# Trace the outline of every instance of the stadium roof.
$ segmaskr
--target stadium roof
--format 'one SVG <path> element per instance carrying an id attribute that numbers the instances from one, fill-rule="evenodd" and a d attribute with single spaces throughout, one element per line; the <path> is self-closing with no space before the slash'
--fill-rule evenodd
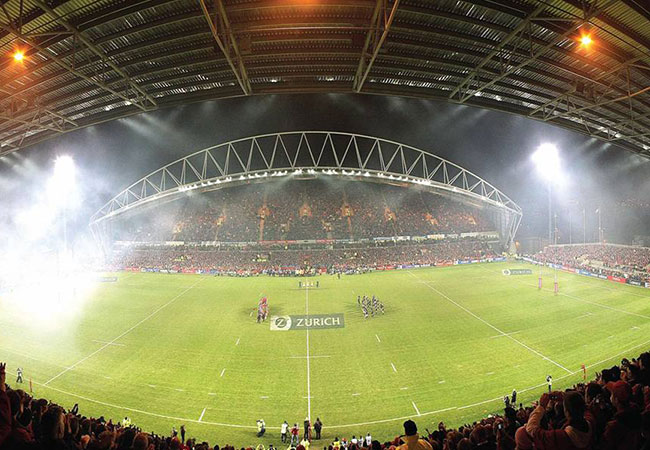
<path id="1" fill-rule="evenodd" d="M 514 113 L 566 127 L 650 156 L 650 8 L 646 0 L 265 0 L 0 0 L 0 155 L 76 128 L 164 107 L 209 99 L 270 93 L 354 92 L 431 98 Z M 13 58 L 17 49 L 25 53 L 21 62 Z M 580 39 L 588 34 L 593 42 L 587 46 Z"/>

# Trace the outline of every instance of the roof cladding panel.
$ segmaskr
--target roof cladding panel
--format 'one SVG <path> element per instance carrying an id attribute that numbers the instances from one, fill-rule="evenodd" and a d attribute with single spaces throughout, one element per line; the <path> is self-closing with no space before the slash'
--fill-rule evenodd
<path id="1" fill-rule="evenodd" d="M 650 11 L 635 0 L 231 0 L 1 0 L 10 20 L 0 19 L 0 51 L 8 56 L 0 61 L 0 155 L 65 132 L 96 123 L 186 102 L 265 93 L 352 92 L 432 98 L 519 114 L 584 133 L 650 157 Z M 19 64 L 10 57 L 16 49 L 24 52 L 25 59 Z M 579 38 L 588 34 L 594 42 L 586 47 Z"/>

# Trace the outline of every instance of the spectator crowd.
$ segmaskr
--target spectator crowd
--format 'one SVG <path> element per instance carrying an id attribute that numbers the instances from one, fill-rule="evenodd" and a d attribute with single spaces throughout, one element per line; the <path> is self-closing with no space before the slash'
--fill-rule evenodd
<path id="1" fill-rule="evenodd" d="M 543 262 L 550 262 L 576 268 L 584 268 L 593 272 L 625 278 L 635 278 L 641 280 L 650 280 L 650 248 L 646 247 L 627 246 L 612 244 L 581 244 L 579 245 L 562 245 L 546 247 L 540 256 Z"/>
<path id="2" fill-rule="evenodd" d="M 407 242 L 399 243 L 392 242 L 384 245 L 335 248 L 287 249 L 282 248 L 261 252 L 259 248 L 252 249 L 176 246 L 127 248 L 114 252 L 111 266 L 115 269 L 159 269 L 176 271 L 191 270 L 213 271 L 218 273 L 275 274 L 290 274 L 307 269 L 323 272 L 343 272 L 375 270 L 392 266 L 407 265 L 448 265 L 459 261 L 476 260 L 495 257 L 496 253 L 488 242 L 473 240 L 458 240 L 454 241 L 436 241 L 424 244 Z"/>
<path id="3" fill-rule="evenodd" d="M 191 196 L 133 216 L 119 224 L 113 237 L 117 240 L 146 242 L 165 241 L 199 242 L 204 241 L 241 242 L 332 239 L 359 239 L 376 237 L 415 236 L 444 233 L 451 234 L 496 230 L 485 211 L 430 192 L 386 185 L 373 185 L 357 182 L 331 184 L 320 180 L 309 180 L 239 186 Z"/>
<path id="4" fill-rule="evenodd" d="M 637 450 L 650 450 L 650 352 L 645 352 L 637 359 L 623 359 L 620 364 L 598 373 L 594 381 L 576 385 L 569 389 L 544 393 L 532 406 L 517 405 L 508 402 L 502 414 L 490 415 L 473 423 L 454 428 L 441 423 L 419 436 L 416 423 L 408 419 L 404 424 L 404 433 L 396 430 L 395 437 L 382 442 L 372 439 L 370 433 L 358 437 L 321 439 L 321 426 L 313 440 L 306 420 L 303 441 L 291 438 L 290 449 L 301 450 L 323 446 L 324 450 Z M 234 446 L 226 444 L 221 447 L 186 437 L 186 429 L 182 425 L 180 437 L 174 429 L 171 435 L 163 436 L 143 432 L 126 419 L 120 422 L 82 415 L 76 405 L 69 411 L 45 399 L 35 398 L 22 390 L 10 388 L 6 383 L 5 365 L 0 362 L 0 450 L 220 450 L 235 450 Z M 240 447 L 246 450 L 265 450 L 263 438 L 252 437 L 252 445 Z"/>

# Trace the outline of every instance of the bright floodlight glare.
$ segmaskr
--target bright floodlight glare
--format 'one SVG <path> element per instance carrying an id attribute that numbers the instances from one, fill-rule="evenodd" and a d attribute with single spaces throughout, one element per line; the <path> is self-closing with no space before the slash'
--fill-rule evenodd
<path id="1" fill-rule="evenodd" d="M 587 34 L 581 36 L 580 41 L 583 46 L 587 47 L 593 42 L 591 36 Z"/>
<path id="2" fill-rule="evenodd" d="M 554 181 L 558 178 L 560 170 L 560 161 L 557 148 L 553 144 L 545 143 L 538 148 L 532 156 L 532 159 L 541 175 L 546 179 L 550 181 Z"/>
<path id="3" fill-rule="evenodd" d="M 50 182 L 50 188 L 53 194 L 58 195 L 68 195 L 73 191 L 75 184 L 75 178 L 76 168 L 73 160 L 69 155 L 64 155 L 57 158 L 55 162 L 54 174 Z"/>
<path id="4" fill-rule="evenodd" d="M 24 58 L 24 53 L 21 51 L 16 51 L 13 55 L 14 60 L 18 62 L 22 61 Z"/>

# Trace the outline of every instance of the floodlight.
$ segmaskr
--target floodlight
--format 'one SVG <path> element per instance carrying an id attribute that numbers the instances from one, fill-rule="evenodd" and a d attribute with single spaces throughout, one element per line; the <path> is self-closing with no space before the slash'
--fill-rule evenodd
<path id="1" fill-rule="evenodd" d="M 544 143 L 538 147 L 538 148 L 532 156 L 532 159 L 541 175 L 549 181 L 554 181 L 558 178 L 560 170 L 560 160 L 556 146 L 550 143 Z"/>
<path id="2" fill-rule="evenodd" d="M 20 62 L 23 61 L 24 57 L 24 53 L 22 51 L 18 50 L 13 54 L 13 58 L 16 62 Z"/>
<path id="3" fill-rule="evenodd" d="M 593 41 L 590 35 L 589 34 L 585 34 L 580 37 L 580 42 L 583 46 L 588 47 Z"/>
<path id="4" fill-rule="evenodd" d="M 52 194 L 64 196 L 72 193 L 75 183 L 75 178 L 76 168 L 73 160 L 69 155 L 64 155 L 57 158 L 55 162 L 54 172 L 53 176 L 50 180 L 50 189 Z"/>

